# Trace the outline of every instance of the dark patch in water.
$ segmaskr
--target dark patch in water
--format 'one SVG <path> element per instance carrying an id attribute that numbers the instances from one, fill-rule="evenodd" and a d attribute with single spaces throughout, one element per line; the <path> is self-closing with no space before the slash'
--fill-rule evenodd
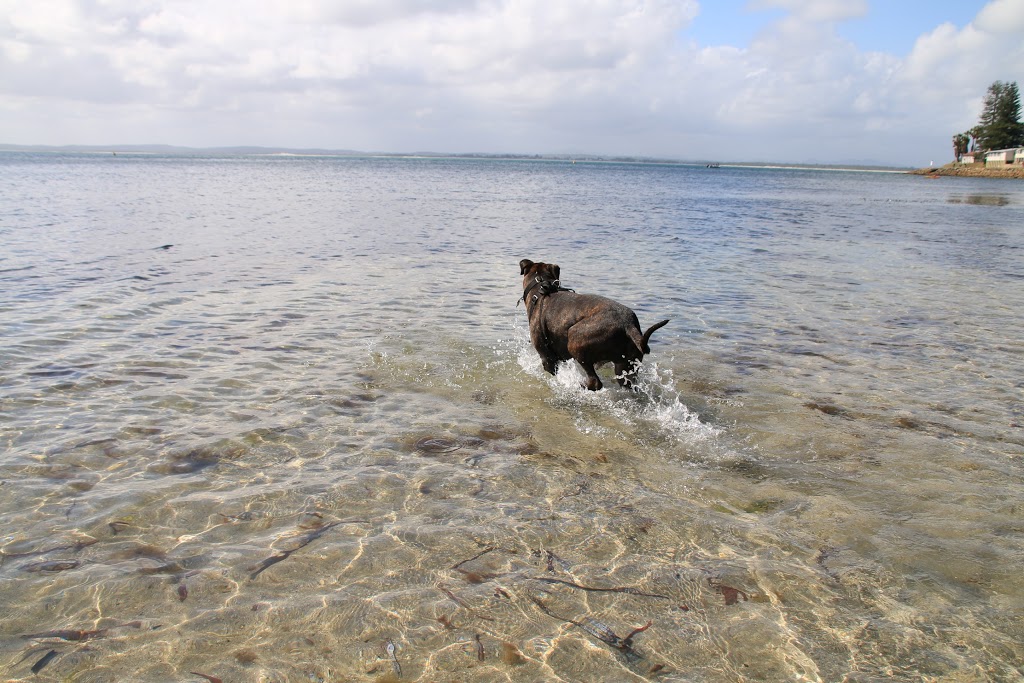
<path id="1" fill-rule="evenodd" d="M 75 445 L 74 448 L 83 448 L 92 446 L 107 445 L 111 444 L 116 443 L 116 439 L 112 438 L 103 438 L 83 442 Z"/>
<path id="2" fill-rule="evenodd" d="M 142 558 L 160 560 L 166 559 L 167 553 L 163 548 L 152 544 L 133 544 L 112 554 L 111 557 L 115 559 L 126 560 L 137 559 Z"/>
<path id="3" fill-rule="evenodd" d="M 715 591 L 722 595 L 726 606 L 737 605 L 741 601 L 748 601 L 750 598 L 746 591 L 721 583 L 717 578 L 709 577 L 708 581 Z"/>
<path id="4" fill-rule="evenodd" d="M 850 419 L 851 417 L 848 411 L 834 404 L 822 402 L 809 402 L 802 404 L 806 407 L 823 413 L 827 415 L 841 417 Z"/>
<path id="5" fill-rule="evenodd" d="M 983 205 L 986 206 L 1005 206 L 1011 203 L 1009 196 L 997 194 L 968 194 L 966 195 L 951 195 L 948 199 L 948 203 L 957 204 Z"/>
<path id="6" fill-rule="evenodd" d="M 925 428 L 924 424 L 918 420 L 907 417 L 900 417 L 895 420 L 895 424 L 900 428 L 914 430 L 921 430 Z"/>
<path id="7" fill-rule="evenodd" d="M 822 358 L 823 359 L 834 363 L 848 365 L 848 363 L 842 362 L 826 354 L 814 350 L 801 347 L 793 347 L 795 348 L 786 349 L 785 352 L 791 355 Z"/>
<path id="8" fill-rule="evenodd" d="M 51 649 L 32 666 L 31 670 L 33 674 L 37 674 L 51 662 L 58 654 L 57 650 Z"/>
<path id="9" fill-rule="evenodd" d="M 149 436 L 159 434 L 163 432 L 164 429 L 152 427 L 137 427 L 129 426 L 124 428 L 120 431 L 128 435 Z"/>
<path id="10" fill-rule="evenodd" d="M 902 416 L 893 421 L 898 428 L 924 432 L 940 438 L 952 437 L 973 437 L 977 436 L 973 432 L 940 422 L 934 421 L 925 421 L 910 417 Z"/>
<path id="11" fill-rule="evenodd" d="M 496 441 L 500 440 L 509 441 L 515 439 L 517 435 L 511 431 L 503 428 L 499 426 L 482 428 L 477 432 L 477 436 L 481 439 L 489 441 Z"/>
<path id="12" fill-rule="evenodd" d="M 723 467 L 728 470 L 732 471 L 757 481 L 762 481 L 768 479 L 769 475 L 767 468 L 753 460 L 747 459 L 740 459 L 738 460 L 728 461 L 723 463 Z"/>
<path id="13" fill-rule="evenodd" d="M 67 376 L 75 374 L 77 370 L 70 368 L 63 368 L 61 369 L 30 370 L 24 373 L 26 376 L 47 378 L 48 377 L 58 377 Z"/>
<path id="14" fill-rule="evenodd" d="M 147 470 L 157 474 L 172 475 L 191 474 L 214 465 L 219 461 L 219 457 L 214 453 L 204 449 L 196 449 L 187 452 L 170 455 L 166 461 L 150 465 Z"/>
<path id="15" fill-rule="evenodd" d="M 492 390 L 478 390 L 473 393 L 472 397 L 474 401 L 483 405 L 494 405 L 498 400 L 498 393 Z"/>
<path id="16" fill-rule="evenodd" d="M 139 369 L 141 370 L 127 370 L 122 373 L 129 376 L 144 377 L 172 380 L 180 380 L 187 379 L 187 375 L 176 373 Z"/>
<path id="17" fill-rule="evenodd" d="M 431 454 L 441 454 L 455 451 L 460 449 L 464 446 L 460 441 L 444 437 L 432 437 L 420 438 L 415 444 L 415 450 L 422 453 Z"/>
<path id="18" fill-rule="evenodd" d="M 19 567 L 20 570 L 30 572 L 57 572 L 64 571 L 76 568 L 81 564 L 76 560 L 50 560 L 33 563 Z"/>
<path id="19" fill-rule="evenodd" d="M 353 407 L 361 403 L 372 403 L 377 401 L 381 396 L 363 392 L 365 393 L 354 394 L 348 398 L 337 398 L 329 400 L 331 404 L 341 407 Z"/>
<path id="20" fill-rule="evenodd" d="M 837 581 L 841 578 L 840 573 L 828 565 L 834 560 L 843 549 L 828 545 L 820 548 L 818 554 L 815 559 L 816 564 L 831 578 Z"/>
<path id="21" fill-rule="evenodd" d="M 513 452 L 520 455 L 535 455 L 540 453 L 540 449 L 538 445 L 532 442 L 527 442 L 514 448 Z"/>
<path id="22" fill-rule="evenodd" d="M 759 499 L 751 502 L 742 509 L 748 513 L 765 513 L 774 511 L 778 509 L 783 505 L 784 501 L 777 499 Z"/>

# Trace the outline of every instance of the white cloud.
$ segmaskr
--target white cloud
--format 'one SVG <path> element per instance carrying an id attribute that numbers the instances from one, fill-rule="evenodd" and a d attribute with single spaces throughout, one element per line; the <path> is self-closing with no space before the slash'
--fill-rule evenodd
<path id="1" fill-rule="evenodd" d="M 706 158 L 804 160 L 867 158 L 914 164 L 947 153 L 949 135 L 975 123 L 981 98 L 990 81 L 1024 79 L 1024 1 L 993 0 L 965 27 L 944 24 L 919 37 L 909 57 L 865 52 L 836 34 L 837 23 L 866 16 L 866 0 L 757 0 L 752 7 L 785 11 L 748 45 L 696 45 L 679 38 L 698 12 L 697 0 L 383 0 L 251 0 L 247 3 L 220 3 L 203 0 L 42 0 L 0 6 L 0 142 L 55 143 L 161 142 L 196 145 L 255 144 L 395 150 L 484 151 L 582 151 Z"/>
<path id="2" fill-rule="evenodd" d="M 974 23 L 983 31 L 994 34 L 1004 34 L 1020 40 L 1024 32 L 1024 3 L 1019 0 L 994 0 L 980 11 Z"/>
<path id="3" fill-rule="evenodd" d="M 778 8 L 783 9 L 790 13 L 790 17 L 797 21 L 816 24 L 826 22 L 835 22 L 865 16 L 869 10 L 866 0 L 753 0 L 750 4 L 753 9 L 763 9 Z"/>

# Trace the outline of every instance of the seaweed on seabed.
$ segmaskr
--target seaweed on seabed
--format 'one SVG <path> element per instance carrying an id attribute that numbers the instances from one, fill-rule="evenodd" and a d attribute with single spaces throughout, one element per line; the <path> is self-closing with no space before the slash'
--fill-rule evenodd
<path id="1" fill-rule="evenodd" d="M 294 553 L 310 544 L 331 529 L 343 524 L 360 523 L 368 523 L 368 520 L 346 520 L 326 523 L 319 523 L 312 530 L 301 536 L 297 537 L 297 541 L 292 548 L 280 551 L 264 560 L 254 567 L 249 576 L 250 580 L 256 579 L 259 575 L 270 567 L 288 558 Z M 319 519 L 319 513 L 312 513 Z"/>
<path id="2" fill-rule="evenodd" d="M 581 622 L 570 620 L 573 624 L 581 628 L 600 640 L 621 652 L 628 661 L 635 661 L 643 658 L 633 647 L 633 638 L 639 633 L 645 631 L 653 625 L 653 621 L 649 620 L 644 626 L 634 628 L 625 638 L 620 638 L 606 625 L 592 618 L 588 617 Z"/>
<path id="3" fill-rule="evenodd" d="M 54 658 L 58 656 L 58 651 L 51 648 L 45 655 L 35 662 L 31 668 L 32 674 L 37 674 L 51 662 Z"/>
<path id="4" fill-rule="evenodd" d="M 555 614 L 551 611 L 537 598 L 531 598 L 536 605 L 546 614 L 554 618 L 574 625 L 623 654 L 627 661 L 634 662 L 644 658 L 634 649 L 633 640 L 636 635 L 649 629 L 654 623 L 650 620 L 644 625 L 633 629 L 626 637 L 621 638 L 605 624 L 590 617 L 585 617 L 580 621 Z"/>
<path id="5" fill-rule="evenodd" d="M 275 564 L 284 560 L 291 556 L 292 554 L 308 545 L 328 531 L 342 522 L 332 522 L 319 527 L 301 537 L 297 545 L 290 549 L 282 551 L 265 559 L 253 569 L 249 577 L 251 581 L 257 577 L 264 571 Z"/>

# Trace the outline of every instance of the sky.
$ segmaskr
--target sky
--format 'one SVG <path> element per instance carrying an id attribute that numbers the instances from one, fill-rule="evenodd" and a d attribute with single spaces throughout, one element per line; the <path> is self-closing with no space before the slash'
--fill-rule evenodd
<path id="1" fill-rule="evenodd" d="M 692 160 L 928 166 L 952 161 L 951 136 L 977 124 L 988 86 L 996 80 L 1024 83 L 1024 0 L 245 0 L 0 0 L 0 144 L 41 145 L 167 144 L 200 147 L 245 145 L 392 152 L 625 155 Z"/>

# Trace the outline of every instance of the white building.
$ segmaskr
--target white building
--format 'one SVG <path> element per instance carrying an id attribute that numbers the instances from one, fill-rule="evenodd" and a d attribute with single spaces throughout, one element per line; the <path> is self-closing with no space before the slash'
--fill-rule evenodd
<path id="1" fill-rule="evenodd" d="M 986 166 L 1004 166 L 1013 164 L 1017 158 L 1024 159 L 1024 149 L 1020 148 L 1009 148 L 1011 149 L 995 150 L 989 151 L 985 153 L 985 162 Z"/>

